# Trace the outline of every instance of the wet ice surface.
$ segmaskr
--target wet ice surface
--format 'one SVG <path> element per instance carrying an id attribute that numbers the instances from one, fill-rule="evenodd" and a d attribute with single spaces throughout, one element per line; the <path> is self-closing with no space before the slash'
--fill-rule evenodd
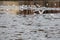
<path id="1" fill-rule="evenodd" d="M 22 15 L 18 15 L 4 14 L 0 14 L 0 40 L 60 40 L 60 14 L 55 14 L 52 16 L 51 17 L 52 13 L 51 15 L 49 14 L 42 14 L 44 15 L 41 14 L 37 15 L 39 14 L 35 15 L 26 15 L 25 17 Z"/>

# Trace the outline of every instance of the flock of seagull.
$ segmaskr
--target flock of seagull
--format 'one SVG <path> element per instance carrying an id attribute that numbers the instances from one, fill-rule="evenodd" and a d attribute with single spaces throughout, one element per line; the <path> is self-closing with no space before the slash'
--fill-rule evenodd
<path id="1" fill-rule="evenodd" d="M 15 6 L 17 5 L 9 6 L 1 5 L 0 8 L 0 10 L 12 10 L 17 9 L 22 11 L 25 10 L 33 10 L 34 12 L 37 11 L 41 14 L 43 14 L 44 11 L 49 10 L 60 10 L 60 8 L 56 8 L 46 7 L 41 7 L 41 6 L 37 4 L 35 5 L 25 5 Z"/>

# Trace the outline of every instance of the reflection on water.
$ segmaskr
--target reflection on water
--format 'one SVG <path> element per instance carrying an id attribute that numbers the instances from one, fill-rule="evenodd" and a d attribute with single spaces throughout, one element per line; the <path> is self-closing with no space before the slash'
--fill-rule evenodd
<path id="1" fill-rule="evenodd" d="M 38 15 L 37 13 L 36 15 L 27 15 L 23 17 L 23 15 L 19 16 L 19 15 L 11 15 L 11 14 L 0 14 L 0 40 L 56 40 L 57 39 L 57 40 L 60 40 L 60 19 L 59 18 L 60 18 L 60 14 L 54 14 L 55 16 L 53 16 L 51 17 L 51 15 L 50 14 L 40 14 Z M 54 21 L 50 19 L 54 19 Z M 52 18 L 53 17 L 53 18 Z M 55 18 L 55 19 L 54 18 Z"/>

